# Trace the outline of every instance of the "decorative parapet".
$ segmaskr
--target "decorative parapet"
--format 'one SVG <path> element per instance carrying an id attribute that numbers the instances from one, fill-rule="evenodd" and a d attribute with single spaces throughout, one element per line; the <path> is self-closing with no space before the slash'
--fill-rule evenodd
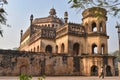
<path id="1" fill-rule="evenodd" d="M 81 36 L 85 36 L 86 32 L 85 34 L 85 30 L 84 26 L 80 25 L 81 24 L 69 23 L 68 28 L 68 34 L 71 34 Z"/>
<path id="2" fill-rule="evenodd" d="M 56 35 L 56 33 L 55 28 L 43 26 L 39 26 L 38 28 L 40 29 L 35 29 L 38 27 L 35 28 L 34 26 L 34 32 L 31 37 L 30 40 L 30 44 L 37 40 L 41 38 L 54 39 L 55 39 Z"/>
<path id="3" fill-rule="evenodd" d="M 56 35 L 56 32 L 54 28 L 47 27 L 42 29 L 41 30 L 41 38 L 42 38 L 55 39 Z"/>
<path id="4" fill-rule="evenodd" d="M 56 38 L 60 37 L 68 33 L 68 28 L 66 27 L 63 27 L 59 28 L 56 32 Z"/>
<path id="5" fill-rule="evenodd" d="M 69 23 L 65 25 L 64 26 L 64 27 L 59 28 L 56 32 L 56 38 L 60 37 L 67 34 L 72 35 L 81 36 L 85 36 L 86 35 L 84 26 L 83 26 L 79 24 L 73 23 Z"/>

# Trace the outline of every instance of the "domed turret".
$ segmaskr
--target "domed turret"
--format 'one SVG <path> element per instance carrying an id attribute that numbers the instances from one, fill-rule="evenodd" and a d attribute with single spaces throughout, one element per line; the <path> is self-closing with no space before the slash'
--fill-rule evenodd
<path id="1" fill-rule="evenodd" d="M 96 7 L 91 7 L 93 8 L 89 8 L 84 11 L 83 10 L 82 16 L 83 14 L 83 19 L 89 17 L 95 17 L 99 16 L 106 17 L 107 12 L 104 8 Z"/>
<path id="2" fill-rule="evenodd" d="M 33 18 L 33 14 L 31 14 L 30 19 L 30 26 L 32 24 Z"/>
<path id="3" fill-rule="evenodd" d="M 65 12 L 64 15 L 64 19 L 66 24 L 68 21 L 68 12 Z"/>
<path id="4" fill-rule="evenodd" d="M 54 8 L 50 9 L 50 13 L 49 11 L 50 16 L 52 16 L 56 15 L 56 12 Z"/>
<path id="5" fill-rule="evenodd" d="M 93 8 L 89 8 L 82 12 L 84 13 L 82 13 L 83 19 L 82 18 L 84 26 L 86 26 L 86 30 L 89 34 L 89 31 L 91 33 L 92 32 L 105 33 L 106 35 L 106 24 L 107 18 L 106 14 L 107 16 L 107 12 L 104 8 L 96 7 L 91 7 Z"/>

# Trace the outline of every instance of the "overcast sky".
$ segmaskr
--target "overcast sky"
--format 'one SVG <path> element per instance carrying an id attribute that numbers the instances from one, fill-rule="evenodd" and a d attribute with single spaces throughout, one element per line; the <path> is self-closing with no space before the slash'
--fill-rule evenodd
<path id="1" fill-rule="evenodd" d="M 63 18 L 64 16 L 64 12 L 67 11 L 68 11 L 69 17 L 69 21 L 72 22 L 80 23 L 82 22 L 81 19 L 82 19 L 81 12 L 78 13 L 78 10 L 74 9 L 71 9 L 69 4 L 66 2 L 69 0 L 8 0 L 8 5 L 4 6 L 7 13 L 8 14 L 7 17 L 8 21 L 6 22 L 12 26 L 10 27 L 2 27 L 4 31 L 3 33 L 4 37 L 0 37 L 0 49 L 13 49 L 15 47 L 19 47 L 20 39 L 20 31 L 22 28 L 24 32 L 28 27 L 30 25 L 30 21 L 29 19 L 31 14 L 33 14 L 35 19 L 36 18 L 47 17 L 49 14 L 49 10 L 54 7 L 56 9 L 57 15 L 58 17 Z M 115 28 L 116 24 L 116 21 L 120 21 L 116 18 L 111 16 L 108 16 L 107 27 L 107 33 L 109 36 L 108 45 L 108 49 L 109 53 L 111 52 L 115 52 L 113 51 L 118 50 L 118 38 L 117 29 Z"/>

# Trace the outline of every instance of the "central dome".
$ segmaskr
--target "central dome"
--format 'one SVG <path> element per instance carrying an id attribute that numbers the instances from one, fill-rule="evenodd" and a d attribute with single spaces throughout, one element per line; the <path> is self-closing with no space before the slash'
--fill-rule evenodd
<path id="1" fill-rule="evenodd" d="M 51 8 L 49 13 L 51 16 L 56 15 L 56 11 L 53 7 L 52 10 Z"/>

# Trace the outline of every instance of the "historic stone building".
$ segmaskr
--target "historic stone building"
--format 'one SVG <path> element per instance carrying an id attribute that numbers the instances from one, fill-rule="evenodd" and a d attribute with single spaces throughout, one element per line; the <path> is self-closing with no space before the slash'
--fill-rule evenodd
<path id="1" fill-rule="evenodd" d="M 92 7 L 94 8 L 89 8 L 83 11 L 82 16 L 83 16 L 81 24 L 77 23 L 72 23 L 68 22 L 68 14 L 66 11 L 64 14 L 64 19 L 59 18 L 56 16 L 56 12 L 54 8 L 50 9 L 49 16 L 47 17 L 34 19 L 32 14 L 30 17 L 30 25 L 23 35 L 23 33 L 22 29 L 21 31 L 21 35 L 20 46 L 19 48 L 20 52 L 18 52 L 10 57 L 8 56 L 10 62 L 8 63 L 9 65 L 7 70 L 12 69 L 5 75 L 18 75 L 22 73 L 28 74 L 31 75 L 40 75 L 44 74 L 49 75 L 76 75 L 93 76 L 97 76 L 100 74 L 102 67 L 103 67 L 105 75 L 107 76 L 111 76 L 115 74 L 114 71 L 114 66 L 113 59 L 114 61 L 114 56 L 112 56 L 108 55 L 108 41 L 109 37 L 107 34 L 106 30 L 106 26 L 107 16 L 106 17 L 107 12 L 105 9 L 96 7 Z M 3 61 L 4 63 L 3 56 L 5 57 L 5 53 L 8 54 L 4 51 L 0 51 L 2 52 L 1 57 L 2 57 L 1 62 Z M 5 73 L 6 69 L 2 71 Z M 11 65 L 13 66 L 11 68 L 10 64 Z M 0 74 L 4 74 L 2 73 L 0 72 Z M 13 53 L 15 53 L 14 50 Z"/>

